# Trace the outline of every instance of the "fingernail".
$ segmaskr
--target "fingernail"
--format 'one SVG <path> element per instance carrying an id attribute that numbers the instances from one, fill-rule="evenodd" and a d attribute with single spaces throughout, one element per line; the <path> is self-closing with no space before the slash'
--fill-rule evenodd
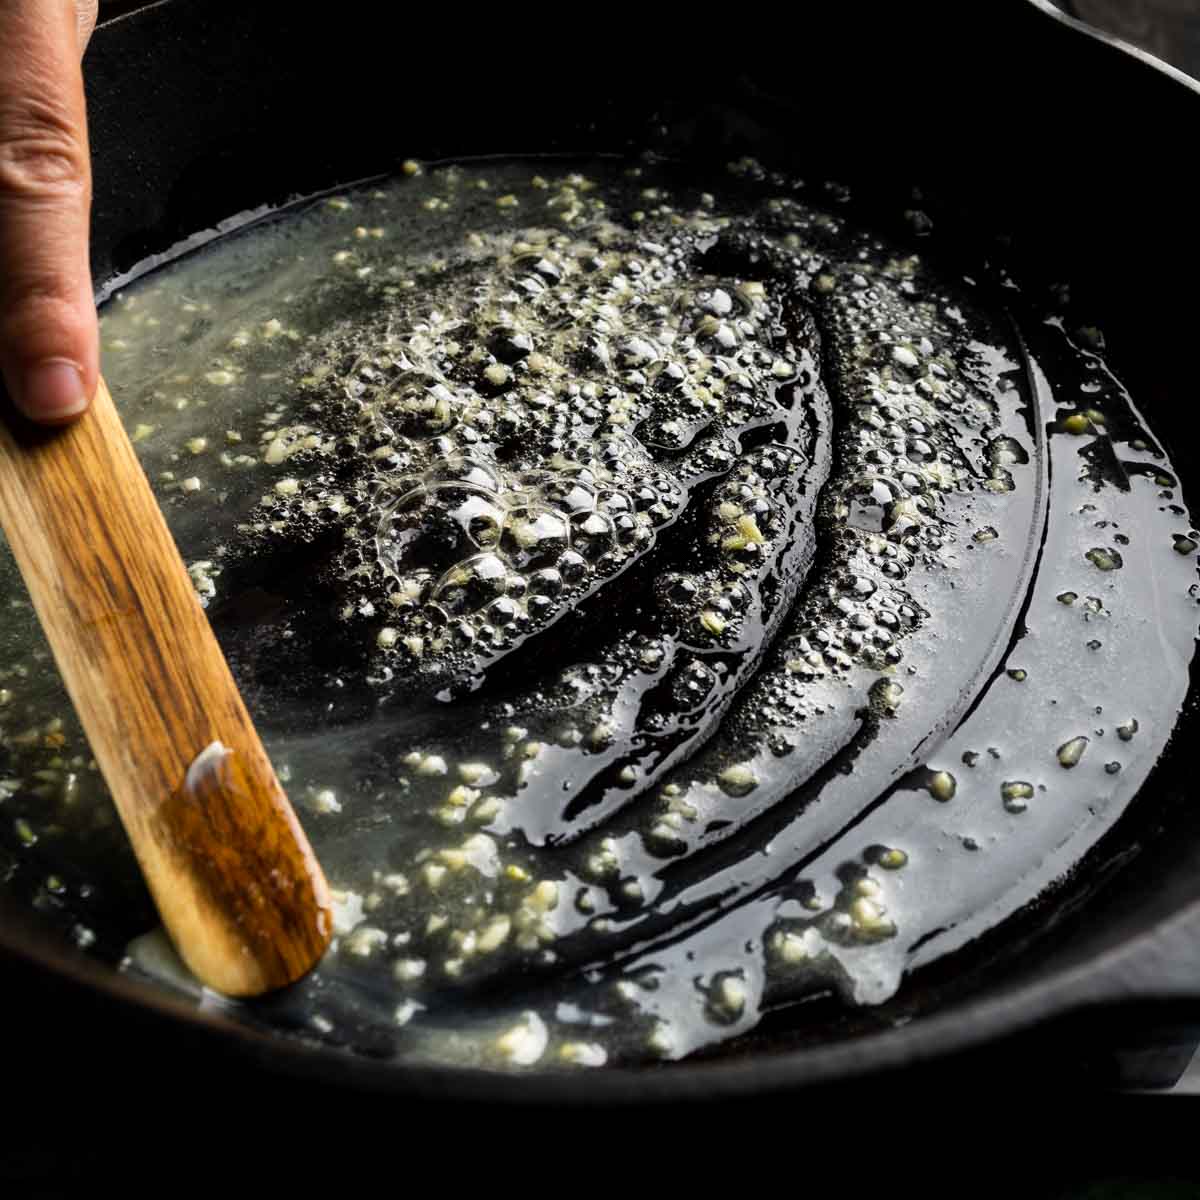
<path id="1" fill-rule="evenodd" d="M 32 420 L 52 422 L 66 420 L 83 412 L 89 406 L 80 371 L 74 364 L 66 360 L 47 360 L 27 367 L 22 377 L 18 396 L 13 397 L 21 411 Z"/>

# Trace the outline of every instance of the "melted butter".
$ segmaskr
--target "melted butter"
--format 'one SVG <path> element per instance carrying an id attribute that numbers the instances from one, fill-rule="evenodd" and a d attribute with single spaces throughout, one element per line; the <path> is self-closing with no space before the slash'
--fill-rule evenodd
<path id="1" fill-rule="evenodd" d="M 311 979 L 244 1018 L 405 1059 L 570 1068 L 682 1055 L 753 1027 L 764 1008 L 832 988 L 855 1004 L 887 1001 L 912 967 L 957 948 L 1050 888 L 1120 814 L 1161 752 L 1187 687 L 1197 549 L 1170 466 L 1096 350 L 1053 320 L 1014 322 L 995 298 L 913 246 L 884 241 L 826 194 L 779 187 L 746 163 L 710 194 L 669 168 L 511 163 L 441 167 L 307 204 L 145 277 L 104 310 L 105 371 L 261 734 L 336 892 L 336 946 Z M 111 958 L 150 921 L 130 860 L 9 563 L 3 564 L 11 615 L 3 659 L 4 809 L 18 824 L 5 880 Z"/>

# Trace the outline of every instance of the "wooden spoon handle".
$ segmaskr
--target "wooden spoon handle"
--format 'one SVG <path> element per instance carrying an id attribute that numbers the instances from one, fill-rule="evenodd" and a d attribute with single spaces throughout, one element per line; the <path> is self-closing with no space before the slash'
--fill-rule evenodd
<path id="1" fill-rule="evenodd" d="M 0 424 L 0 519 L 69 692 L 168 932 L 186 965 L 206 984 L 228 995 L 255 995 L 297 980 L 321 957 L 332 931 L 330 897 L 319 866 L 266 756 L 106 386 L 101 382 L 89 413 L 61 430 L 34 427 L 10 412 Z"/>

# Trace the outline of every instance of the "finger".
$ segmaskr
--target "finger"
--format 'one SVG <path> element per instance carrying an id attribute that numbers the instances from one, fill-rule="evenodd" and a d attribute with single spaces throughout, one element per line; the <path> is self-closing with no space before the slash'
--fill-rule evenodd
<path id="1" fill-rule="evenodd" d="M 91 190 L 85 109 L 79 54 L 77 11 L 74 0 L 4 0 L 0 5 L 0 368 L 13 401 L 31 419 L 53 423 L 71 420 L 86 409 L 98 380 L 98 334 L 88 266 L 88 230 Z"/>
<path id="2" fill-rule="evenodd" d="M 98 11 L 98 0 L 75 0 L 76 12 L 77 42 L 80 55 L 84 53 L 96 24 Z"/>

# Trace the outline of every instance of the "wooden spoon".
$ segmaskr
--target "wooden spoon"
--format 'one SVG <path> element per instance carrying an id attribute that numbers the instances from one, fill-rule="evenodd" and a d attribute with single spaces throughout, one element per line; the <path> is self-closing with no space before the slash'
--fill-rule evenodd
<path id="1" fill-rule="evenodd" d="M 168 932 L 186 965 L 204 984 L 233 997 L 259 994 L 297 980 L 319 960 L 332 934 L 330 899 L 325 879 L 263 749 L 105 384 L 101 382 L 89 412 L 70 426 L 55 429 L 33 426 L 9 408 L 0 424 L 0 518 L 59 668 Z"/>

